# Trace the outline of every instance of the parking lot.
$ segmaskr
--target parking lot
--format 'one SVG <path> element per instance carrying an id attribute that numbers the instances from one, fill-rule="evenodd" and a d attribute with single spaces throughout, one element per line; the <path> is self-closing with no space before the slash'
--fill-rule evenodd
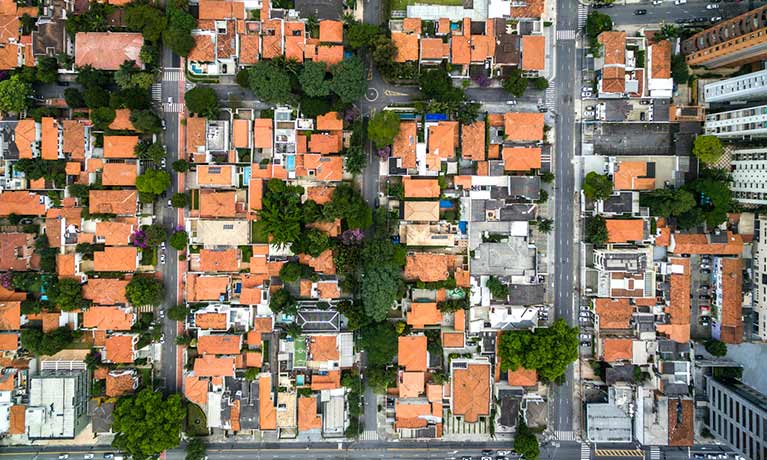
<path id="1" fill-rule="evenodd" d="M 765 3 L 764 1 L 714 1 L 688 0 L 685 4 L 676 5 L 674 0 L 663 0 L 658 4 L 653 4 L 653 0 L 647 0 L 640 3 L 623 4 L 619 2 L 610 8 L 602 8 L 597 11 L 610 15 L 615 26 L 673 23 L 689 27 L 705 27 L 712 24 L 711 18 L 720 18 L 724 20 L 736 16 Z M 637 10 L 646 10 L 645 14 L 636 14 Z M 717 5 L 712 8 L 708 5 Z"/>
<path id="2" fill-rule="evenodd" d="M 715 313 L 713 305 L 714 296 L 713 291 L 713 286 L 711 280 L 711 257 L 705 256 L 691 255 L 690 259 L 691 273 L 691 334 L 694 339 L 708 339 L 711 335 L 711 318 Z"/>

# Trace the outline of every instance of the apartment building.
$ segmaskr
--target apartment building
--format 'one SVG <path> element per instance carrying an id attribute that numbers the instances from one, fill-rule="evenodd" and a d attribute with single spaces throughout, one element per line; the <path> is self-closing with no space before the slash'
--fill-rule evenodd
<path id="1" fill-rule="evenodd" d="M 731 170 L 733 180 L 730 187 L 733 193 L 733 198 L 745 205 L 761 206 L 767 204 L 767 148 L 762 147 L 754 148 L 736 148 L 732 151 Z"/>
<path id="2" fill-rule="evenodd" d="M 713 135 L 725 139 L 760 137 L 767 137 L 767 105 L 761 105 L 759 106 L 739 109 L 707 115 L 704 127 L 706 135 Z"/>
<path id="3" fill-rule="evenodd" d="M 765 430 L 767 426 L 767 397 L 755 389 L 736 381 L 722 381 L 707 376 L 706 381 L 706 390 L 709 414 L 708 425 L 710 432 L 740 454 L 751 460 L 762 460 L 767 458 L 767 441 L 765 441 Z"/>
<path id="4" fill-rule="evenodd" d="M 762 6 L 741 15 L 719 23 L 689 38 L 682 43 L 682 51 L 686 56 L 687 65 L 702 65 L 708 68 L 733 67 L 761 60 L 767 56 L 767 19 L 764 15 L 767 10 L 767 6 Z"/>
<path id="5" fill-rule="evenodd" d="M 710 103 L 729 102 L 734 101 L 763 99 L 767 93 L 767 69 L 742 75 L 706 84 L 704 88 L 704 98 L 705 102 Z"/>
<path id="6" fill-rule="evenodd" d="M 767 340 L 767 241 L 763 235 L 761 228 L 765 223 L 761 215 L 755 221 L 753 264 L 753 308 L 752 317 L 753 329 L 751 332 L 759 336 L 760 340 Z"/>

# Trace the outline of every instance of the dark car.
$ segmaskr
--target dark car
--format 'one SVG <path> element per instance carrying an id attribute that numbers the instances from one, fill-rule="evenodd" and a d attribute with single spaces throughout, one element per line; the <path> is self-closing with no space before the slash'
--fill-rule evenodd
<path id="1" fill-rule="evenodd" d="M 483 450 L 482 451 L 482 455 L 491 455 L 495 452 L 493 450 L 489 449 L 485 449 Z"/>
<path id="2" fill-rule="evenodd" d="M 638 9 L 634 11 L 635 16 L 636 15 L 643 15 L 647 14 L 647 10 L 645 9 Z"/>
<path id="3" fill-rule="evenodd" d="M 685 18 L 679 18 L 674 21 L 678 24 L 683 24 L 689 21 Z"/>
<path id="4" fill-rule="evenodd" d="M 708 19 L 704 17 L 696 17 L 698 18 L 694 18 L 693 22 L 700 23 L 709 21 L 708 20 Z"/>

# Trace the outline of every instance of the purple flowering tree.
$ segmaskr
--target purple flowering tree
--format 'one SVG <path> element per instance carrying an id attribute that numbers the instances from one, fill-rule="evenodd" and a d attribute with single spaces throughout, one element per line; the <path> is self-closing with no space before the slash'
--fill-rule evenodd
<path id="1" fill-rule="evenodd" d="M 385 146 L 385 147 L 378 149 L 376 153 L 378 157 L 382 160 L 386 160 L 390 157 L 391 153 L 391 146 Z"/>

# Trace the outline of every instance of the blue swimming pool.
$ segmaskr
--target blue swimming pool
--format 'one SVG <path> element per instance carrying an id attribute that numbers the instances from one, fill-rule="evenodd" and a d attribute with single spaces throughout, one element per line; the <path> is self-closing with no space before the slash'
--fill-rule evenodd
<path id="1" fill-rule="evenodd" d="M 291 155 L 286 157 L 286 167 L 288 171 L 295 171 L 295 155 Z"/>

